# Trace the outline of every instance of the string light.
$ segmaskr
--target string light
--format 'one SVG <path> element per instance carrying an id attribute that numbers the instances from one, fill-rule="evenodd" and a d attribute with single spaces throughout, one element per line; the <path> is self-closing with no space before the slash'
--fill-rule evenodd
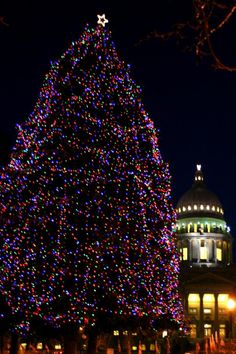
<path id="1" fill-rule="evenodd" d="M 2 263 L 0 288 L 14 313 L 24 314 L 18 329 L 22 332 L 28 329 L 32 317 L 36 316 L 57 327 L 69 322 L 80 326 L 96 324 L 97 312 L 116 318 L 149 318 L 151 324 L 156 318 L 169 313 L 173 321 L 181 325 L 184 317 L 178 291 L 179 261 L 172 228 L 175 217 L 170 198 L 170 179 L 167 165 L 163 162 L 158 146 L 158 134 L 141 101 L 141 90 L 130 77 L 130 67 L 120 60 L 108 29 L 101 26 L 92 29 L 87 25 L 79 40 L 74 42 L 60 58 L 52 64 L 43 84 L 33 112 L 24 123 L 18 126 L 18 137 L 8 165 L 2 172 L 0 181 L 1 205 L 1 244 L 0 251 Z"/>

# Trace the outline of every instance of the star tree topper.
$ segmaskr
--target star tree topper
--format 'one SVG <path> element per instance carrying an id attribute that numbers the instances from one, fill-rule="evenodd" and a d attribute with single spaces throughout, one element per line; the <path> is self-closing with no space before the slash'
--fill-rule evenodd
<path id="1" fill-rule="evenodd" d="M 104 28 L 105 26 L 105 24 L 109 22 L 108 21 L 105 17 L 105 14 L 101 15 L 97 15 L 98 19 L 97 24 L 101 24 Z"/>

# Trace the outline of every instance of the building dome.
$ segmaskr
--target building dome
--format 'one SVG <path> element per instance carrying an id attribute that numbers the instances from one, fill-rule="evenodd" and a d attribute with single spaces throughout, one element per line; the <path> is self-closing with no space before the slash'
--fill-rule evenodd
<path id="1" fill-rule="evenodd" d="M 177 236 L 177 246 L 180 253 L 180 258 L 183 262 L 183 266 L 198 267 L 223 267 L 232 263 L 232 236 L 224 218 L 223 210 L 220 202 L 216 195 L 207 189 L 204 183 L 204 179 L 201 169 L 201 165 L 197 165 L 194 182 L 191 188 L 182 196 L 177 204 L 177 222 L 175 228 Z"/>
<path id="2" fill-rule="evenodd" d="M 195 175 L 194 182 L 191 188 L 186 192 L 184 194 L 179 200 L 177 204 L 177 212 L 178 218 L 185 218 L 202 216 L 203 217 L 211 217 L 224 220 L 224 214 L 222 206 L 217 196 L 212 192 L 205 187 L 204 181 L 203 174 L 201 170 L 201 165 L 197 165 L 197 167 Z"/>

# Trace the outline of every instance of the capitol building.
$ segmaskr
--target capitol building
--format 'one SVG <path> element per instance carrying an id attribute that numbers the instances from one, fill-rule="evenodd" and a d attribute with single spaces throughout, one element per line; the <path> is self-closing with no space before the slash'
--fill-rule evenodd
<path id="1" fill-rule="evenodd" d="M 232 237 L 230 233 L 230 229 L 224 217 L 224 210 L 217 196 L 206 187 L 202 170 L 201 165 L 197 165 L 193 183 L 191 188 L 185 192 L 178 202 L 176 207 L 177 211 L 177 221 L 176 225 L 177 243 L 181 261 L 180 283 L 185 312 L 190 328 L 190 337 L 197 340 L 213 335 L 222 338 L 236 338 L 235 310 L 236 300 L 236 267 L 233 263 L 232 254 Z"/>

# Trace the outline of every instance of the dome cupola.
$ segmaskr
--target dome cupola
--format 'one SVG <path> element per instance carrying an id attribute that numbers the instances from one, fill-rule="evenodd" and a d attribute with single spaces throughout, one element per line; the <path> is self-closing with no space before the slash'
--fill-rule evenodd
<path id="1" fill-rule="evenodd" d="M 192 186 L 179 200 L 177 204 L 177 210 L 178 218 L 187 217 L 192 217 L 201 215 L 202 216 L 206 216 L 224 220 L 224 214 L 222 206 L 217 196 L 212 192 L 206 188 L 204 181 L 203 173 L 202 172 L 201 165 L 197 165 L 196 171 L 195 173 L 194 182 Z"/>
<path id="2" fill-rule="evenodd" d="M 194 182 L 191 188 L 184 193 L 177 203 L 177 221 L 176 226 L 177 240 L 177 244 L 181 259 L 184 265 L 198 267 L 224 267 L 228 265 L 232 262 L 232 238 L 229 228 L 224 219 L 224 215 L 222 206 L 217 196 L 205 186 L 201 165 L 197 165 L 194 178 Z"/>

